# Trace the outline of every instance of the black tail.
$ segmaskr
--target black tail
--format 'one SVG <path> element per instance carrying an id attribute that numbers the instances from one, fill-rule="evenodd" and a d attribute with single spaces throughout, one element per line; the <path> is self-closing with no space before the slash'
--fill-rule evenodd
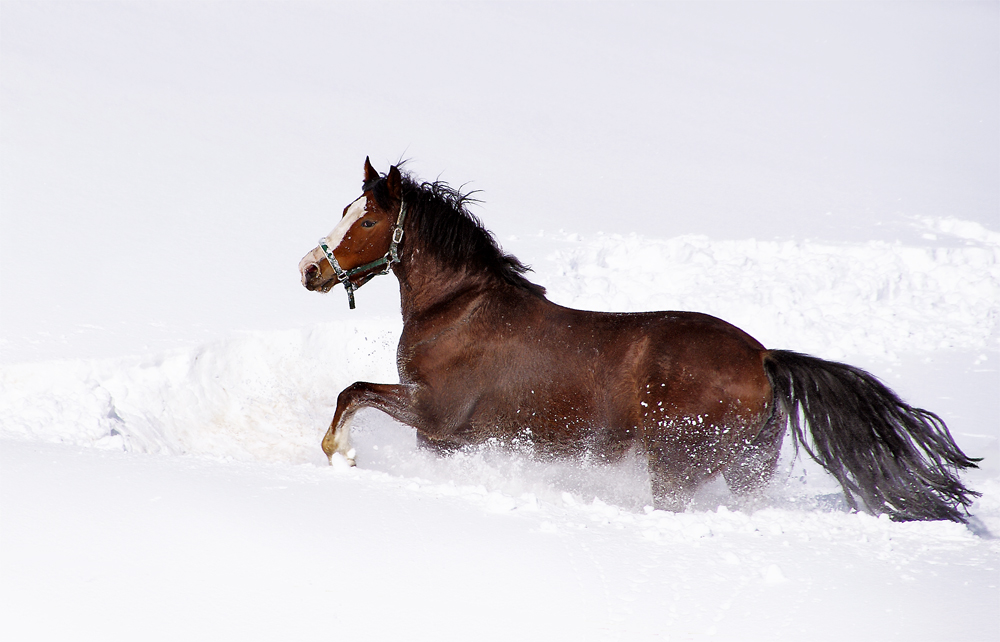
<path id="1" fill-rule="evenodd" d="M 968 458 L 957 446 L 943 421 L 934 413 L 909 406 L 871 374 L 858 368 L 788 351 L 773 350 L 766 353 L 764 366 L 774 391 L 775 403 L 785 411 L 792 429 L 793 439 L 840 482 L 850 505 L 856 509 L 855 494 L 873 513 L 888 513 L 892 519 L 901 521 L 944 519 L 965 523 L 968 507 L 980 493 L 966 489 L 958 478 L 960 469 L 975 467 L 978 459 Z M 804 437 L 803 422 L 808 424 L 812 445 Z"/>

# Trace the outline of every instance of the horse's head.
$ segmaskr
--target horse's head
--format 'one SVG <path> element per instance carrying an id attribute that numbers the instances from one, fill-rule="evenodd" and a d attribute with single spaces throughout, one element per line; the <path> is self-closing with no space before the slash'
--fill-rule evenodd
<path id="1" fill-rule="evenodd" d="M 338 283 L 344 283 L 353 309 L 353 291 L 374 276 L 388 271 L 392 263 L 397 261 L 396 248 L 402 237 L 402 223 L 405 210 L 402 200 L 402 178 L 397 166 L 392 166 L 385 177 L 380 176 L 366 157 L 363 194 L 345 208 L 342 218 L 330 233 L 300 261 L 299 268 L 303 285 L 309 290 L 327 292 Z"/>

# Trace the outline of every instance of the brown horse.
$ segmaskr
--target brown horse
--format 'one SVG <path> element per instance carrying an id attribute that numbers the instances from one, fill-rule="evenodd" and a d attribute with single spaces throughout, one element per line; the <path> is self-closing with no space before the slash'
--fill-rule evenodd
<path id="1" fill-rule="evenodd" d="M 774 473 L 784 433 L 790 424 L 794 441 L 839 480 L 853 509 L 859 496 L 868 509 L 900 520 L 943 519 L 962 521 L 976 494 L 962 485 L 957 472 L 976 464 L 957 447 L 943 421 L 933 413 L 907 405 L 872 375 L 853 367 L 787 351 L 769 350 L 742 330 L 720 319 L 692 312 L 604 313 L 568 309 L 546 300 L 545 289 L 524 279 L 527 267 L 503 251 L 466 207 L 469 198 L 441 183 L 418 183 L 394 166 L 382 177 L 366 158 L 363 194 L 346 208 L 341 222 L 299 263 L 303 285 L 310 290 L 326 291 L 343 282 L 354 308 L 354 291 L 374 275 L 393 272 L 399 280 L 403 328 L 397 354 L 400 384 L 356 382 L 340 393 L 335 414 L 321 445 L 329 458 L 337 452 L 352 460 L 348 423 L 360 407 L 373 407 L 416 429 L 420 443 L 443 451 L 492 439 L 529 442 L 538 454 L 595 456 L 611 462 L 634 450 L 646 456 L 656 507 L 682 511 L 699 486 L 721 473 L 734 493 L 747 494 L 762 488 Z"/>

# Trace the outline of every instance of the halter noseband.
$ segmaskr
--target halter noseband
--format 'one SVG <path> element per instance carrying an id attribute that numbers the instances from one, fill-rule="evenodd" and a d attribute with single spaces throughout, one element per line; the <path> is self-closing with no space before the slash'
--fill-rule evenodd
<path id="1" fill-rule="evenodd" d="M 343 283 L 348 295 L 350 309 L 355 309 L 354 291 L 376 276 L 388 274 L 392 265 L 399 262 L 398 247 L 403 237 L 403 223 L 406 212 L 405 201 L 401 200 L 400 209 L 396 224 L 393 229 L 389 250 L 381 258 L 366 264 L 346 270 L 342 269 L 334 254 L 332 249 L 328 246 L 326 237 L 320 239 L 319 246 L 323 251 L 328 261 L 334 270 L 339 282 Z M 367 274 L 360 279 L 357 285 L 351 282 L 350 277 L 371 270 L 384 266 L 380 271 Z"/>

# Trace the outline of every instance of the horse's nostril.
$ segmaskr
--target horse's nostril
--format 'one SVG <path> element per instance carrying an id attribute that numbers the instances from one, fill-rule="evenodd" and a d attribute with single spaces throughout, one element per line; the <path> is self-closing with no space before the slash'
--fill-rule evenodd
<path id="1" fill-rule="evenodd" d="M 307 266 L 305 270 L 305 275 L 307 279 L 311 279 L 316 277 L 319 273 L 319 267 L 316 263 L 312 263 Z"/>

